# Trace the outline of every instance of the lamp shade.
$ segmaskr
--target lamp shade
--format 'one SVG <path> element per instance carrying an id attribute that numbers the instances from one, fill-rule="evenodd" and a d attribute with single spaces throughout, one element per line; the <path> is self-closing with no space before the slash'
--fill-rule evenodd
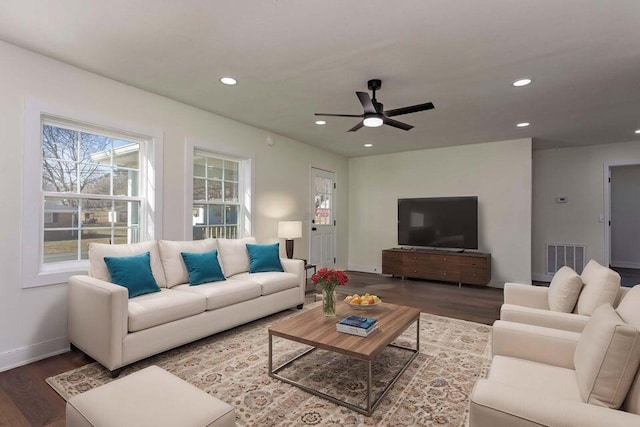
<path id="1" fill-rule="evenodd" d="M 280 221 L 278 224 L 278 237 L 281 238 L 287 239 L 302 238 L 302 221 Z"/>

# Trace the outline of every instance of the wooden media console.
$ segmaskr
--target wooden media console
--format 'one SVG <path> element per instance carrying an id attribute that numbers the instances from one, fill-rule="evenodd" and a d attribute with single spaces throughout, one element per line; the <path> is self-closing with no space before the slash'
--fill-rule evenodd
<path id="1" fill-rule="evenodd" d="M 449 282 L 479 285 L 486 286 L 491 280 L 491 254 L 478 252 L 458 252 L 428 249 L 405 249 L 395 248 L 382 251 L 382 274 L 388 274 L 396 276 L 416 278 Z"/>

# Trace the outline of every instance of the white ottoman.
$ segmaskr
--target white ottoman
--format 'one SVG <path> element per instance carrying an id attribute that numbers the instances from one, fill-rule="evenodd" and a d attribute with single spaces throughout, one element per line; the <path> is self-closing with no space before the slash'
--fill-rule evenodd
<path id="1" fill-rule="evenodd" d="M 151 366 L 122 378 L 73 397 L 66 404 L 66 427 L 174 427 L 235 426 L 235 412 L 234 408 L 179 378 L 156 366 Z"/>

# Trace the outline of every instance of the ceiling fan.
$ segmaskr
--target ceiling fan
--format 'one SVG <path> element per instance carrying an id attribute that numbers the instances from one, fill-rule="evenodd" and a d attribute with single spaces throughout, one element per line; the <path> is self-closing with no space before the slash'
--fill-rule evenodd
<path id="1" fill-rule="evenodd" d="M 360 117 L 364 119 L 348 131 L 350 132 L 356 131 L 364 126 L 369 127 L 378 127 L 384 124 L 407 131 L 413 128 L 412 126 L 390 118 L 390 117 L 434 109 L 434 105 L 430 102 L 422 104 L 384 111 L 383 104 L 377 101 L 376 96 L 376 91 L 380 90 L 382 83 L 380 79 L 373 79 L 368 81 L 368 89 L 374 93 L 372 99 L 367 92 L 355 92 L 365 112 L 359 115 L 343 114 L 314 113 L 317 116 L 346 117 Z"/>

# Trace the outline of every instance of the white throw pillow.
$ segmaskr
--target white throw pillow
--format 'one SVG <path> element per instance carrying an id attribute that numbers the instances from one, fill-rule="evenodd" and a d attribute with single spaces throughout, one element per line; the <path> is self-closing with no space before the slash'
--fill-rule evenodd
<path id="1" fill-rule="evenodd" d="M 246 246 L 247 242 L 255 245 L 256 241 L 254 237 L 246 237 L 248 238 L 236 239 L 217 239 L 219 253 L 218 255 L 221 262 L 221 266 L 225 277 L 229 277 L 239 273 L 248 272 L 249 270 L 249 258 Z"/>
<path id="2" fill-rule="evenodd" d="M 574 270 L 567 266 L 564 266 L 556 272 L 549 286 L 548 299 L 549 306 L 551 311 L 570 313 L 573 311 L 583 286 L 581 278 Z"/>
<path id="3" fill-rule="evenodd" d="M 579 338 L 574 355 L 574 364 L 579 390 L 584 401 L 591 404 L 617 409 L 622 405 L 640 364 L 640 333 L 634 326 L 626 324 L 618 315 L 610 304 L 603 304 L 592 315 Z"/>
<path id="4" fill-rule="evenodd" d="M 166 281 L 156 241 L 149 241 L 140 243 L 126 244 L 108 244 L 89 242 L 89 276 L 108 282 L 112 280 L 103 257 L 125 257 L 137 255 L 150 252 L 150 261 L 152 273 L 157 284 L 161 287 L 166 287 Z"/>
<path id="5" fill-rule="evenodd" d="M 590 260 L 584 269 L 581 278 L 584 285 L 579 297 L 576 308 L 578 314 L 590 316 L 600 305 L 607 303 L 614 305 L 620 286 L 620 275 L 616 272 L 599 264 L 594 260 Z"/>
<path id="6" fill-rule="evenodd" d="M 160 240 L 158 243 L 160 256 L 166 279 L 167 287 L 171 288 L 177 285 L 189 282 L 189 275 L 183 259 L 181 255 L 182 252 L 189 253 L 196 253 L 209 252 L 217 249 L 217 244 L 215 239 L 209 238 L 209 239 L 190 241 L 178 241 Z"/>

